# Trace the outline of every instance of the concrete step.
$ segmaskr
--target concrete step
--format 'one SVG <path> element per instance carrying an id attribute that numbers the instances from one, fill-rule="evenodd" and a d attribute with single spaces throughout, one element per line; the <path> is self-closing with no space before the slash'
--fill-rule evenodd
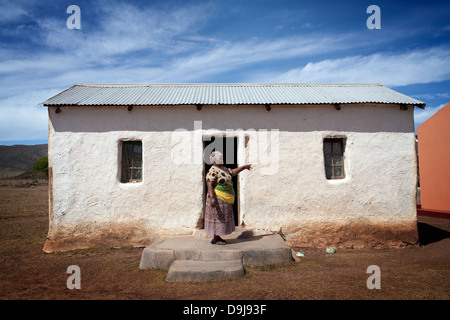
<path id="1" fill-rule="evenodd" d="M 144 249 L 141 258 L 140 269 L 159 269 L 170 270 L 166 281 L 197 281 L 197 277 L 207 280 L 216 279 L 221 279 L 239 274 L 244 270 L 242 265 L 255 265 L 274 264 L 293 261 L 292 252 L 283 239 L 279 234 L 264 234 L 256 235 L 248 230 L 242 229 L 222 238 L 227 241 L 227 245 L 214 245 L 210 243 L 211 237 L 204 237 L 201 232 L 191 236 L 185 236 L 163 237 Z M 224 266 L 234 266 L 231 274 Z M 170 280 L 172 279 L 195 279 L 193 280 Z M 182 273 L 179 268 L 185 268 Z"/>
<path id="2" fill-rule="evenodd" d="M 196 282 L 212 280 L 218 280 L 241 277 L 245 274 L 244 268 L 241 260 L 217 261 L 180 260 L 176 260 L 170 267 L 166 279 L 167 282 Z"/>

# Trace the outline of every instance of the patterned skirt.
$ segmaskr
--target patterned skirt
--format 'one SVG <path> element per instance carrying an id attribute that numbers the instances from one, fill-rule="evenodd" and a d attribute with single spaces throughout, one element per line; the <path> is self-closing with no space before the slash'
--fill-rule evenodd
<path id="1" fill-rule="evenodd" d="M 232 205 L 224 201 L 217 197 L 217 201 L 218 205 L 215 207 L 210 206 L 210 199 L 208 196 L 206 201 L 205 220 L 205 232 L 209 235 L 227 235 L 232 233 L 235 229 L 235 225 L 234 218 L 233 209 Z"/>

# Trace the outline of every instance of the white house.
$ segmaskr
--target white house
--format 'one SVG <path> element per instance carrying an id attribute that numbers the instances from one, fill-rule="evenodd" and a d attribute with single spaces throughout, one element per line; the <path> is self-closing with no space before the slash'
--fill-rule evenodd
<path id="1" fill-rule="evenodd" d="M 44 247 L 45 252 L 102 245 L 122 246 L 129 245 L 144 246 L 164 235 L 190 234 L 203 227 L 205 196 L 205 175 L 209 165 L 204 161 L 214 148 L 222 150 L 229 166 L 251 163 L 254 169 L 241 173 L 236 179 L 235 223 L 258 232 L 281 232 L 290 246 L 318 246 L 357 247 L 417 242 L 415 137 L 413 118 L 414 106 L 425 107 L 424 103 L 377 84 L 77 84 L 42 103 L 49 108 L 49 232 Z"/>

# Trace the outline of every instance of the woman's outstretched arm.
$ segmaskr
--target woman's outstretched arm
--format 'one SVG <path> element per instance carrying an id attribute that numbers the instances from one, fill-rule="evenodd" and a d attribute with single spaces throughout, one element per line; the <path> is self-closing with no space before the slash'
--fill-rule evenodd
<path id="1" fill-rule="evenodd" d="M 250 170 L 252 169 L 252 165 L 251 164 L 247 164 L 231 170 L 232 171 L 232 175 L 235 176 L 245 169 Z"/>

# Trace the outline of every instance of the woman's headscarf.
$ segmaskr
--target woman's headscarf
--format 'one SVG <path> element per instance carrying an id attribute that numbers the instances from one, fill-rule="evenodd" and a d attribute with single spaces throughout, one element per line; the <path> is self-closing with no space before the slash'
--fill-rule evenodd
<path id="1" fill-rule="evenodd" d="M 220 164 L 224 164 L 224 160 L 223 155 L 221 152 L 217 151 L 213 151 L 210 156 L 210 163 L 213 164 L 213 163 Z"/>

